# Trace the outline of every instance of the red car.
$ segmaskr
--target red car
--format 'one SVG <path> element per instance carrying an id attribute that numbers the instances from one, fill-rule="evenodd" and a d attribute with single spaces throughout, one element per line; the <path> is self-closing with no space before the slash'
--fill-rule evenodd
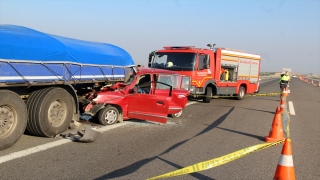
<path id="1" fill-rule="evenodd" d="M 166 123 L 168 115 L 175 117 L 179 117 L 187 103 L 190 90 L 190 77 L 178 74 L 175 72 L 161 69 L 137 68 L 131 75 L 128 80 L 123 83 L 119 82 L 111 86 L 103 86 L 98 92 L 94 91 L 86 95 L 86 103 L 83 104 L 84 114 L 97 118 L 102 125 L 112 124 L 133 118 L 141 120 L 146 120 L 155 122 Z"/>

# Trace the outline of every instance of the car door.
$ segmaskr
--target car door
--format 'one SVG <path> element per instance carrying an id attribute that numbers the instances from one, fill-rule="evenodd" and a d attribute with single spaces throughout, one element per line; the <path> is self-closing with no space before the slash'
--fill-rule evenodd
<path id="1" fill-rule="evenodd" d="M 128 117 L 142 120 L 146 120 L 156 122 L 162 123 L 166 123 L 168 114 L 170 99 L 172 98 L 168 96 L 169 95 L 165 96 L 152 94 L 144 94 L 136 93 L 138 94 L 133 94 L 128 97 Z"/>
<path id="2" fill-rule="evenodd" d="M 173 109 L 181 110 L 185 107 L 188 101 L 188 96 L 190 92 L 190 77 L 186 77 L 178 75 L 174 75 L 174 81 L 177 81 L 173 84 L 176 84 L 175 88 L 172 91 L 172 96 L 171 103 L 173 107 L 170 109 L 175 110 Z"/>
<path id="3" fill-rule="evenodd" d="M 183 110 L 188 100 L 187 98 L 189 93 L 189 89 L 190 79 L 189 77 L 184 78 L 180 75 L 172 74 L 159 74 L 157 78 L 159 82 L 162 82 L 171 85 L 173 89 L 172 90 L 172 97 L 170 102 L 169 113 L 170 114 L 178 113 L 179 111 Z M 165 96 L 169 93 L 169 87 L 164 85 L 158 84 L 160 85 L 156 86 L 155 93 L 156 95 L 160 95 Z"/>

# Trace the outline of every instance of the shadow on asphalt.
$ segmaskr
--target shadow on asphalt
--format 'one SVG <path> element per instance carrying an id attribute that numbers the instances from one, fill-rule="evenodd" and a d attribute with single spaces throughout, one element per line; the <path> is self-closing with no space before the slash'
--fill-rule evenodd
<path id="1" fill-rule="evenodd" d="M 204 129 L 200 132 L 194 136 L 190 138 L 180 142 L 170 147 L 165 151 L 157 156 L 156 156 L 149 158 L 143 159 L 123 168 L 116 170 L 95 179 L 96 180 L 102 180 L 116 178 L 130 174 L 134 172 L 144 165 L 156 159 L 160 159 L 168 164 L 173 166 L 177 168 L 183 168 L 183 167 L 172 162 L 167 160 L 162 159 L 160 156 L 170 152 L 172 150 L 182 145 L 192 139 L 209 131 L 210 131 L 220 125 L 228 116 L 234 110 L 233 106 L 230 110 Z M 214 180 L 213 178 L 203 175 L 199 173 L 195 172 L 190 174 L 189 175 L 195 178 L 203 180 Z M 253 136 L 252 134 L 251 137 Z"/>
<path id="2" fill-rule="evenodd" d="M 242 132 L 228 129 L 219 127 L 216 128 L 224 130 L 231 132 L 247 136 L 255 138 L 259 140 L 264 141 L 265 140 L 264 137 L 255 135 Z"/>

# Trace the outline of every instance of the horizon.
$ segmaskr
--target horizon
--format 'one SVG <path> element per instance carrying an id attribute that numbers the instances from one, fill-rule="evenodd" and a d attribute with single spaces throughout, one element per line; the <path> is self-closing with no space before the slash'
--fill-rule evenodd
<path id="1" fill-rule="evenodd" d="M 0 5 L 0 24 L 10 24 L 28 27 L 45 33 L 82 40 L 108 43 L 121 47 L 131 55 L 136 64 L 147 65 L 149 53 L 165 46 L 193 46 L 204 49 L 208 43 L 215 43 L 219 47 L 238 49 L 251 53 L 261 55 L 261 72 L 281 72 L 283 68 L 291 68 L 293 72 L 301 74 L 311 74 L 320 76 L 320 1 L 316 0 L 305 1 L 301 0 L 290 1 L 280 0 L 269 1 L 265 0 L 258 1 L 250 0 L 235 1 L 231 0 L 222 1 L 216 0 L 209 1 L 203 0 L 194 1 L 190 0 L 167 0 L 163 1 L 157 0 L 134 0 L 82 1 L 71 0 L 67 1 L 59 1 L 51 0 L 43 1 L 31 0 L 27 1 L 11 0 L 1 0 Z"/>

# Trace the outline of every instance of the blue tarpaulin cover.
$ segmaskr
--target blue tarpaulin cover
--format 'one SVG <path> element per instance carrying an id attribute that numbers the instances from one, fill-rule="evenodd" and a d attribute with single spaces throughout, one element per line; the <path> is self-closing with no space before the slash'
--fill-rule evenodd
<path id="1" fill-rule="evenodd" d="M 62 62 L 98 65 L 121 66 L 133 66 L 134 62 L 130 54 L 121 48 L 111 44 L 78 40 L 44 33 L 25 27 L 13 25 L 0 25 L 0 59 L 13 60 L 24 60 L 48 62 Z"/>

